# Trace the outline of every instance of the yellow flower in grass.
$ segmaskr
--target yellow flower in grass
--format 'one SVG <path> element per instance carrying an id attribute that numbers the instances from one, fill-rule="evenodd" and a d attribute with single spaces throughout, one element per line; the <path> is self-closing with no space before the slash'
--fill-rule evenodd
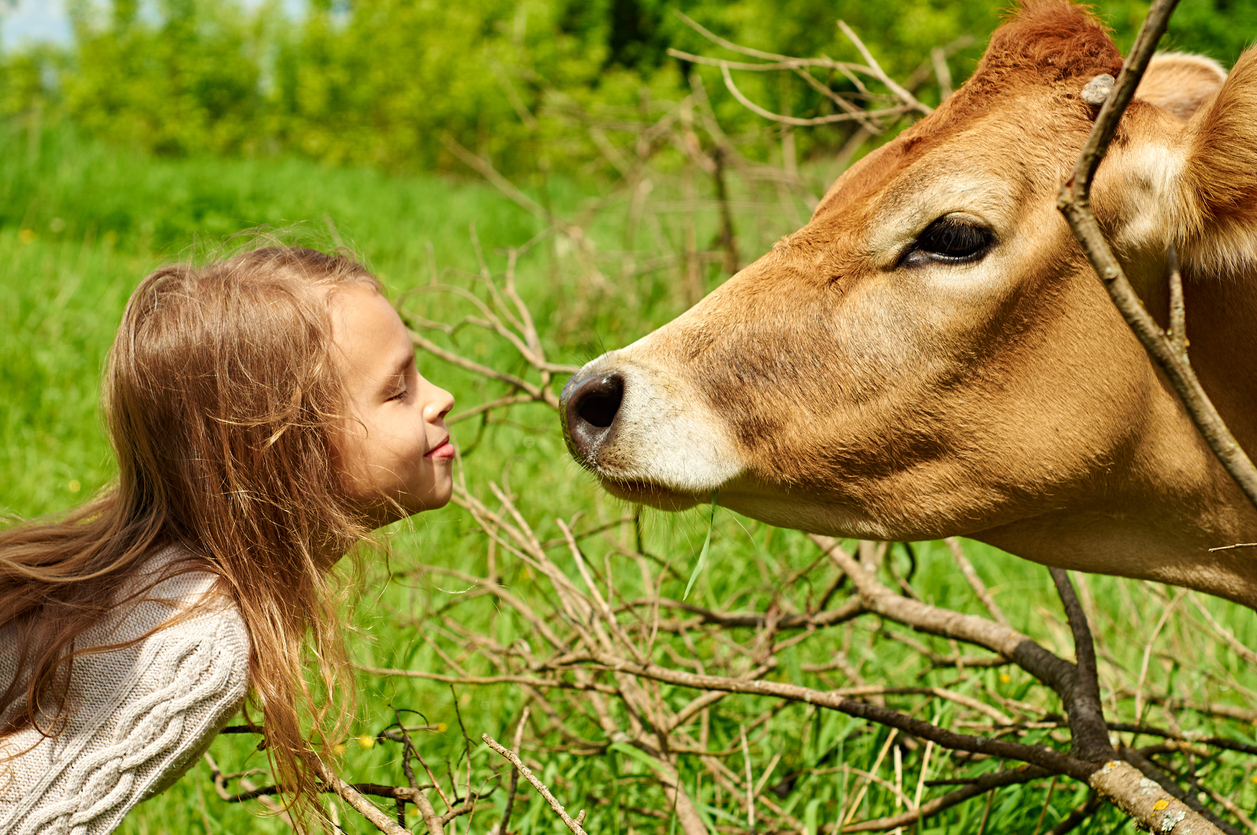
<path id="1" fill-rule="evenodd" d="M 356 737 L 357 742 L 363 749 L 372 749 L 376 743 L 375 737 L 366 735 Z"/>

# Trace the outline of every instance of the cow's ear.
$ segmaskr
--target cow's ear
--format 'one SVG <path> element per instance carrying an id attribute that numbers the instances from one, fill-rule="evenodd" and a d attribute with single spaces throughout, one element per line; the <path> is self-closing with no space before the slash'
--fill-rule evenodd
<path id="1" fill-rule="evenodd" d="M 1174 230 L 1185 264 L 1191 263 L 1205 271 L 1232 270 L 1252 265 L 1257 259 L 1257 51 L 1255 47 L 1241 57 L 1217 93 L 1203 104 L 1187 124 L 1183 135 L 1186 157 L 1177 191 L 1181 201 L 1180 228 Z"/>
<path id="2" fill-rule="evenodd" d="M 1224 84 L 1228 74 L 1217 61 L 1204 56 L 1180 53 L 1159 53 L 1152 58 L 1136 92 L 1136 97 L 1165 109 L 1176 117 L 1184 121 L 1191 119 L 1204 103 L 1210 100 Z"/>

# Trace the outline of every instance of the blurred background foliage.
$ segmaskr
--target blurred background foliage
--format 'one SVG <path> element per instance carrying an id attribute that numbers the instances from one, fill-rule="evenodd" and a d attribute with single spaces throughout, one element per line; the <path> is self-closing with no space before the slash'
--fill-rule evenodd
<path id="1" fill-rule="evenodd" d="M 900 0 L 879 3 L 813 0 L 465 0 L 309 0 L 303 5 L 272 0 L 248 7 L 234 0 L 68 0 L 74 36 L 68 45 L 27 45 L 0 56 L 0 116 L 31 114 L 44 121 L 69 120 L 93 137 L 165 155 L 227 154 L 254 157 L 291 153 L 324 162 L 405 171 L 462 170 L 441 140 L 446 134 L 509 173 L 539 167 L 611 169 L 588 140 L 573 139 L 570 120 L 643 109 L 651 99 L 675 99 L 689 90 L 688 73 L 701 72 L 722 125 L 735 134 L 772 129 L 725 92 L 718 71 L 669 57 L 668 47 L 706 55 L 730 56 L 683 22 L 677 11 L 738 44 L 792 56 L 858 57 L 834 24 L 842 18 L 867 42 L 892 77 L 904 78 L 929 58 L 931 49 L 968 34 L 977 39 L 951 62 L 958 81 L 970 73 L 1007 0 Z M 1246 45 L 1247 35 L 1233 21 L 1257 19 L 1257 0 L 1185 0 L 1173 19 L 1168 47 L 1206 52 L 1229 65 Z M 832 112 L 829 100 L 788 76 L 741 73 L 738 82 L 751 98 L 769 109 L 807 118 Z M 1116 0 L 1101 10 L 1125 48 L 1146 10 L 1142 2 Z M 836 125 L 810 131 L 798 141 L 804 159 L 839 147 L 853 127 Z M 847 82 L 825 78 L 836 91 Z"/>
<path id="2" fill-rule="evenodd" d="M 76 0 L 71 40 L 0 52 L 0 508 L 2 517 L 31 518 L 70 507 L 108 485 L 116 472 L 97 413 L 97 380 L 126 297 L 145 272 L 259 224 L 358 247 L 407 315 L 450 325 L 440 344 L 493 368 L 521 374 L 528 370 L 510 343 L 470 326 L 468 291 L 503 273 L 517 252 L 519 284 L 553 361 L 577 365 L 671 320 L 731 272 L 800 224 L 838 170 L 851 126 L 829 125 L 788 133 L 734 101 L 715 69 L 684 64 L 666 50 L 737 59 L 679 19 L 677 11 L 735 43 L 785 55 L 858 58 L 834 24 L 846 19 L 893 77 L 907 78 L 939 47 L 971 34 L 975 41 L 948 62 L 956 82 L 970 74 L 1005 1 L 603 0 L 284 2 L 217 0 Z M 393 555 L 366 565 L 364 604 L 354 609 L 356 659 L 416 671 L 447 670 L 449 622 L 513 647 L 524 627 L 440 571 L 499 577 L 545 612 L 549 593 L 523 561 L 501 555 L 469 513 L 453 507 L 400 525 L 390 533 Z M 1173 710 L 1175 726 L 1256 743 L 1257 672 L 1183 605 L 1168 621 L 1180 592 L 1093 576 L 1091 611 L 1106 665 L 1106 707 L 1117 720 L 1141 721 L 1185 697 L 1229 712 Z M 802 534 L 702 509 L 684 515 L 648 514 L 585 541 L 590 565 L 614 571 L 624 600 L 643 593 L 629 547 L 645 548 L 675 574 L 658 593 L 680 597 L 705 534 L 714 527 L 710 567 L 695 587 L 695 599 L 761 610 L 810 602 L 811 587 L 793 581 L 816 557 Z M 841 717 L 729 697 L 710 713 L 711 745 L 740 755 L 745 729 L 772 713 L 748 744 L 761 786 L 814 833 L 848 801 L 845 762 L 876 772 L 891 738 Z M 489 481 L 517 490 L 516 504 L 543 540 L 562 542 L 555 515 L 596 527 L 625 513 L 569 461 L 552 411 L 532 404 L 454 426 L 468 483 L 485 498 Z M 431 725 L 508 738 L 527 699 L 518 687 L 449 687 L 413 677 L 361 675 L 357 744 L 347 739 L 346 775 L 401 785 L 397 752 L 375 742 L 400 708 L 422 708 Z M 527 742 L 555 793 L 591 808 L 590 832 L 664 831 L 657 785 L 642 766 L 608 748 L 604 756 L 555 751 L 556 737 L 543 729 Z M 991 668 L 960 681 L 947 667 L 924 669 L 918 653 L 887 648 L 885 626 L 852 623 L 789 656 L 792 676 L 830 688 L 853 681 L 825 665 L 839 645 L 867 680 L 969 687 L 1023 704 L 1033 683 Z M 220 803 L 205 763 L 138 810 L 120 830 L 131 835 L 289 831 L 250 805 Z M 1066 655 L 1072 645 L 1046 571 L 983 546 L 970 545 L 973 561 L 1018 627 Z M 959 808 L 923 833 L 962 832 L 1042 833 L 1083 801 L 1077 790 L 1044 781 Z M 1183 0 L 1166 46 L 1204 52 L 1231 64 L 1254 31 L 1257 0 Z M 825 114 L 830 102 L 789 74 L 737 72 L 739 86 L 762 107 L 803 117 Z M 941 545 L 919 545 L 921 594 L 939 605 L 972 606 Z M 468 409 L 502 396 L 502 386 L 425 356 L 420 365 Z M 1245 809 L 1257 808 L 1257 763 L 1209 757 L 1210 780 Z M 738 805 L 688 753 L 679 771 L 710 814 L 728 816 Z M 230 770 L 265 766 L 253 739 L 234 734 L 216 741 L 213 754 Z M 528 197 L 487 185 L 442 140 L 458 142 L 509 175 Z M 1098 9 L 1127 48 L 1147 6 L 1132 0 L 1111 0 Z M 1249 609 L 1200 599 L 1248 646 L 1257 645 L 1257 623 Z M 545 805 L 530 795 L 512 831 L 528 835 L 561 831 Z M 434 730 L 424 735 L 425 757 L 459 763 L 461 735 Z M 862 818 L 897 812 L 899 796 L 876 787 L 853 803 Z M 1130 825 L 1107 806 L 1087 831 L 1126 832 Z M 904 747 L 908 785 L 926 777 L 928 761 Z M 691 96 L 693 71 L 709 95 L 714 123 Z M 501 791 L 476 821 L 484 829 L 501 814 Z M 480 748 L 473 757 L 478 774 L 496 771 L 498 762 Z M 929 774 L 946 776 L 963 766 L 937 757 Z M 627 151 L 618 168 L 597 136 Z M 923 717 L 951 711 L 942 702 L 920 702 Z M 642 137 L 670 117 L 672 124 L 648 143 Z M 928 104 L 939 95 L 928 83 L 918 92 Z M 737 244 L 722 236 L 725 210 Z"/>

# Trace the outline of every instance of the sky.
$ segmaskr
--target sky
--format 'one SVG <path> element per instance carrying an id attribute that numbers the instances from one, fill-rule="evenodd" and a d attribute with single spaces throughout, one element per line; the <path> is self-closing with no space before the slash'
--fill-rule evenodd
<path id="1" fill-rule="evenodd" d="M 71 37 L 71 29 L 66 9 L 66 0 L 15 0 L 0 0 L 0 49 L 7 51 L 24 43 L 39 42 L 68 43 Z M 302 9 L 305 0 L 284 0 L 283 7 L 291 14 Z M 243 5 L 247 8 L 259 6 L 263 0 L 243 0 Z"/>
<path id="2" fill-rule="evenodd" d="M 15 7 L 0 0 L 0 44 L 6 51 L 25 42 L 31 41 L 65 43 L 69 41 L 71 33 L 64 0 L 18 0 Z"/>

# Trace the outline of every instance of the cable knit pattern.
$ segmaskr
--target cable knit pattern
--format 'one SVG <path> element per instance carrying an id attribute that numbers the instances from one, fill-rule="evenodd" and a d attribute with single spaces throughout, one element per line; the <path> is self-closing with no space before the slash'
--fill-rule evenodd
<path id="1" fill-rule="evenodd" d="M 113 831 L 136 803 L 169 787 L 196 761 L 239 708 L 247 692 L 249 638 L 236 605 L 213 592 L 214 575 L 196 571 L 161 582 L 135 607 L 128 605 L 84 634 L 79 646 L 101 646 L 135 639 L 184 610 L 191 615 L 129 648 L 76 657 L 70 695 L 71 715 L 66 729 L 57 737 L 45 738 L 32 728 L 0 744 L 0 759 L 30 749 L 0 766 L 0 835 L 104 835 Z M 0 683 L 12 682 L 16 662 L 15 638 L 9 629 L 0 630 Z M 155 555 L 145 566 L 145 572 L 156 572 L 182 553 L 172 547 Z"/>

